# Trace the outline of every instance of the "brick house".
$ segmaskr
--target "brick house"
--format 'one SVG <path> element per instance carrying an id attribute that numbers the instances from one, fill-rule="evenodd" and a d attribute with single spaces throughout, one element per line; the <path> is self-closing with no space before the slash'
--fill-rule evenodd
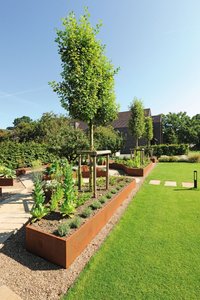
<path id="1" fill-rule="evenodd" d="M 121 148 L 121 154 L 130 153 L 130 149 L 134 148 L 135 144 L 135 140 L 133 136 L 130 133 L 128 127 L 128 123 L 131 115 L 131 111 L 126 111 L 124 112 L 119 112 L 118 114 L 118 118 L 110 124 L 114 127 L 114 129 L 118 131 L 124 136 L 125 140 L 124 146 L 122 150 Z M 149 116 L 152 118 L 153 124 L 153 132 L 154 138 L 153 136 L 152 144 L 162 144 L 163 139 L 162 136 L 162 118 L 161 114 L 159 115 L 151 116 L 151 111 L 148 107 L 148 109 L 144 109 L 144 113 L 145 117 Z M 77 128 L 82 128 L 80 129 L 85 130 L 88 128 L 87 124 L 81 121 L 76 121 L 73 125 Z M 142 137 L 139 141 L 139 146 L 141 146 L 146 145 L 146 140 Z"/>

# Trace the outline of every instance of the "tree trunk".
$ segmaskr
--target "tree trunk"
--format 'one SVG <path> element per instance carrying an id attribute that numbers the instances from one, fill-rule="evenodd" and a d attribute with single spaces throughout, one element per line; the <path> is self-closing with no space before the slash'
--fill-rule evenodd
<path id="1" fill-rule="evenodd" d="M 93 180 L 93 169 L 91 155 L 90 157 L 90 161 L 89 164 L 90 162 L 89 170 L 90 170 L 89 174 L 90 172 L 89 177 L 89 186 L 91 192 L 93 189 L 93 184 L 92 186 Z M 93 136 L 93 126 L 92 121 L 91 119 L 89 125 L 90 143 L 90 150 L 92 151 L 94 149 Z"/>
<path id="2" fill-rule="evenodd" d="M 138 138 L 136 138 L 136 150 L 138 147 Z"/>

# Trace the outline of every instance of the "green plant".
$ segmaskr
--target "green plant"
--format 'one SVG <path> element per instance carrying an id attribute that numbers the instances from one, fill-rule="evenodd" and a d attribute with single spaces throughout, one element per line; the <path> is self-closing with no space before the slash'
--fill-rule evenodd
<path id="1" fill-rule="evenodd" d="M 63 189 L 61 185 L 57 185 L 55 191 L 53 191 L 50 203 L 50 209 L 51 211 L 55 211 L 58 207 L 59 203 L 63 198 L 64 192 L 63 194 Z"/>
<path id="2" fill-rule="evenodd" d="M 33 160 L 31 163 L 31 165 L 32 169 L 36 169 L 41 168 L 42 164 L 41 160 L 37 159 L 38 160 Z"/>
<path id="3" fill-rule="evenodd" d="M 112 194 L 116 194 L 117 192 L 117 190 L 116 189 L 112 189 L 111 192 Z"/>
<path id="4" fill-rule="evenodd" d="M 94 210 L 98 209 L 102 207 L 102 205 L 100 201 L 97 200 L 95 201 L 89 206 Z"/>
<path id="5" fill-rule="evenodd" d="M 67 222 L 59 224 L 57 231 L 58 231 L 59 236 L 62 236 L 60 237 L 65 236 L 69 233 L 70 228 L 69 224 Z"/>
<path id="6" fill-rule="evenodd" d="M 49 209 L 44 205 L 45 198 L 42 183 L 41 178 L 38 176 L 35 180 L 34 184 L 33 197 L 34 202 L 33 206 L 31 210 L 31 215 L 32 213 L 33 218 L 32 222 L 36 222 L 34 221 L 39 220 L 43 217 L 49 213 Z"/>
<path id="7" fill-rule="evenodd" d="M 83 204 L 88 200 L 91 198 L 91 193 L 89 192 L 81 192 L 83 193 L 79 193 L 76 203 L 77 208 L 78 207 Z"/>
<path id="8" fill-rule="evenodd" d="M 81 214 L 81 215 L 83 218 L 87 218 L 91 215 L 92 211 L 91 207 L 86 207 Z"/>
<path id="9" fill-rule="evenodd" d="M 111 193 L 109 192 L 104 196 L 108 199 L 111 199 L 113 197 Z"/>
<path id="10" fill-rule="evenodd" d="M 101 188 L 105 186 L 105 178 L 104 177 L 100 177 L 96 179 L 96 182 L 97 186 Z"/>
<path id="11" fill-rule="evenodd" d="M 72 170 L 71 166 L 67 163 L 63 166 L 64 181 L 63 182 L 64 200 L 64 201 L 62 205 L 61 204 L 60 210 L 63 216 L 69 215 L 70 217 L 75 211 L 77 196 L 76 192 L 74 188 L 74 184 L 73 179 Z"/>
<path id="12" fill-rule="evenodd" d="M 15 171 L 10 168 L 8 168 L 4 166 L 0 166 L 0 177 L 9 178 L 15 178 L 16 176 L 16 175 Z"/>
<path id="13" fill-rule="evenodd" d="M 103 196 L 99 198 L 99 202 L 103 204 L 104 203 L 108 200 L 107 199 L 105 196 Z"/>
<path id="14" fill-rule="evenodd" d="M 109 184 L 112 186 L 116 184 L 117 178 L 114 176 L 110 176 L 109 179 Z"/>
<path id="15" fill-rule="evenodd" d="M 70 228 L 79 228 L 82 223 L 82 219 L 81 218 L 77 216 L 77 217 L 74 218 L 69 224 Z"/>

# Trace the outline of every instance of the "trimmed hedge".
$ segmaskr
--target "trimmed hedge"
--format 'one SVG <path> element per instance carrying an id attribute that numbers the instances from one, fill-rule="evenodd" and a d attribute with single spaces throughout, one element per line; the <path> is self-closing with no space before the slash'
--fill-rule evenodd
<path id="1" fill-rule="evenodd" d="M 11 141 L 7 141 L 5 142 L 1 142 L 0 145 L 0 165 L 3 165 L 7 167 L 15 169 L 18 168 L 23 167 L 27 167 L 31 166 L 33 161 L 38 160 L 39 160 L 44 164 L 51 162 L 56 158 L 55 155 L 50 152 L 47 145 L 45 144 L 41 144 L 33 142 L 29 142 L 21 143 Z"/>
<path id="2" fill-rule="evenodd" d="M 182 155 L 188 154 L 189 149 L 189 145 L 187 144 L 164 144 L 162 145 L 154 145 L 151 147 L 153 150 L 153 155 L 159 157 L 163 155 L 171 156 Z"/>

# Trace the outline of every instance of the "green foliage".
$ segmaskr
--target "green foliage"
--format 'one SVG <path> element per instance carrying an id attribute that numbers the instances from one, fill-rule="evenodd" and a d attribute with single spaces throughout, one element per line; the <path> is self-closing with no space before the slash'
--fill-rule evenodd
<path id="1" fill-rule="evenodd" d="M 116 189 L 112 189 L 111 192 L 112 194 L 116 194 L 117 192 L 117 190 Z"/>
<path id="2" fill-rule="evenodd" d="M 40 177 L 39 176 L 35 178 L 33 194 L 33 198 L 34 202 L 33 206 L 31 210 L 31 215 L 32 213 L 33 218 L 32 222 L 39 220 L 43 217 L 49 213 L 49 209 L 44 205 L 45 198 L 43 188 L 42 182 Z"/>
<path id="3" fill-rule="evenodd" d="M 114 130 L 114 128 L 110 125 L 106 127 L 100 126 L 95 129 L 94 134 L 95 148 L 99 150 L 109 150 L 113 153 L 114 153 L 120 150 L 122 146 L 123 140 L 123 139 L 120 133 Z"/>
<path id="4" fill-rule="evenodd" d="M 106 196 L 103 196 L 99 198 L 99 202 L 103 204 L 103 202 L 104 204 L 107 200 Z"/>
<path id="5" fill-rule="evenodd" d="M 141 138 L 144 132 L 145 127 L 144 118 L 144 109 L 143 104 L 141 100 L 134 97 L 132 104 L 130 105 L 131 115 L 128 126 L 130 131 L 132 135 L 136 140 L 136 149 L 138 146 L 138 139 Z"/>
<path id="6" fill-rule="evenodd" d="M 96 185 L 100 188 L 106 187 L 105 186 L 106 181 L 104 177 L 100 177 L 96 179 Z"/>
<path id="7" fill-rule="evenodd" d="M 68 17 L 63 20 L 63 30 L 57 30 L 57 35 L 56 42 L 57 42 L 63 70 L 61 74 L 63 81 L 58 83 L 54 82 L 50 83 L 53 89 L 59 96 L 63 107 L 68 110 L 70 115 L 75 119 L 81 120 L 87 122 L 91 128 L 94 123 L 106 123 L 112 121 L 117 115 L 117 107 L 115 103 L 114 86 L 114 75 L 116 72 L 113 67 L 104 54 L 104 47 L 96 37 L 100 27 L 98 24 L 95 29 L 90 25 L 88 12 L 86 11 L 79 21 L 75 17 L 74 13 L 70 13 Z"/>
<path id="8" fill-rule="evenodd" d="M 109 183 L 111 186 L 116 185 L 116 183 L 118 179 L 114 176 L 109 176 Z"/>
<path id="9" fill-rule="evenodd" d="M 0 149 L 1 147 L 0 156 L 0 164 L 4 165 L 7 167 L 15 169 L 19 167 L 30 167 L 33 161 L 38 160 L 40 160 L 43 164 L 48 163 L 54 160 L 55 156 L 51 153 L 49 151 L 47 145 L 43 144 L 40 144 L 33 142 L 20 143 L 12 141 L 6 141 L 0 143 Z"/>
<path id="10" fill-rule="evenodd" d="M 9 178 L 15 178 L 16 176 L 16 174 L 14 170 L 10 168 L 8 168 L 4 166 L 0 166 L 0 177 Z"/>
<path id="11" fill-rule="evenodd" d="M 172 144 L 168 145 L 165 144 L 161 145 L 156 145 L 152 146 L 153 151 L 153 155 L 160 157 L 162 155 L 172 156 L 179 155 L 183 155 L 188 153 L 189 149 L 189 145 L 185 144 Z"/>
<path id="12" fill-rule="evenodd" d="M 69 224 L 70 228 L 79 228 L 83 221 L 78 215 L 76 218 L 75 216 Z"/>
<path id="13" fill-rule="evenodd" d="M 109 192 L 107 193 L 106 193 L 105 197 L 108 199 L 110 199 L 114 196 Z"/>
<path id="14" fill-rule="evenodd" d="M 15 127 L 19 125 L 21 123 L 31 123 L 32 121 L 32 119 L 28 116 L 22 116 L 24 117 L 16 118 L 14 119 L 13 123 Z"/>
<path id="15" fill-rule="evenodd" d="M 150 142 L 153 138 L 153 125 L 152 118 L 150 117 L 145 117 L 145 126 L 144 135 L 143 135 L 147 140 L 147 144 L 148 148 L 150 146 Z"/>
<path id="16" fill-rule="evenodd" d="M 79 193 L 76 203 L 77 207 L 78 207 L 83 204 L 90 199 L 92 194 L 89 192 L 81 192 L 83 193 Z"/>
<path id="17" fill-rule="evenodd" d="M 75 211 L 77 196 L 74 187 L 73 177 L 72 173 L 72 169 L 70 165 L 66 162 L 65 163 L 63 166 L 64 182 L 63 180 L 64 197 L 64 201 L 62 205 L 61 206 L 60 210 L 63 215 L 64 216 L 68 215 L 71 216 Z"/>
<path id="18" fill-rule="evenodd" d="M 97 200 L 95 201 L 89 206 L 94 210 L 98 209 L 102 207 L 102 205 L 100 201 Z"/>
<path id="19" fill-rule="evenodd" d="M 51 211 L 55 211 L 58 207 L 59 203 L 62 201 L 64 193 L 63 190 L 62 186 L 59 183 L 59 186 L 58 184 L 52 194 L 50 204 L 50 209 Z"/>
<path id="20" fill-rule="evenodd" d="M 87 218 L 91 215 L 92 211 L 91 207 L 86 207 L 81 214 L 81 215 L 83 218 Z"/>
<path id="21" fill-rule="evenodd" d="M 192 120 L 187 114 L 186 112 L 172 113 L 171 112 L 166 115 L 163 115 L 162 117 L 163 135 L 163 139 L 164 143 L 174 144 L 179 143 L 190 143 L 194 142 L 193 136 L 195 133 Z"/>
<path id="22" fill-rule="evenodd" d="M 58 232 L 59 236 L 63 237 L 64 236 L 65 236 L 69 233 L 70 227 L 68 223 L 69 222 L 64 222 L 60 224 L 59 224 L 58 228 Z"/>

